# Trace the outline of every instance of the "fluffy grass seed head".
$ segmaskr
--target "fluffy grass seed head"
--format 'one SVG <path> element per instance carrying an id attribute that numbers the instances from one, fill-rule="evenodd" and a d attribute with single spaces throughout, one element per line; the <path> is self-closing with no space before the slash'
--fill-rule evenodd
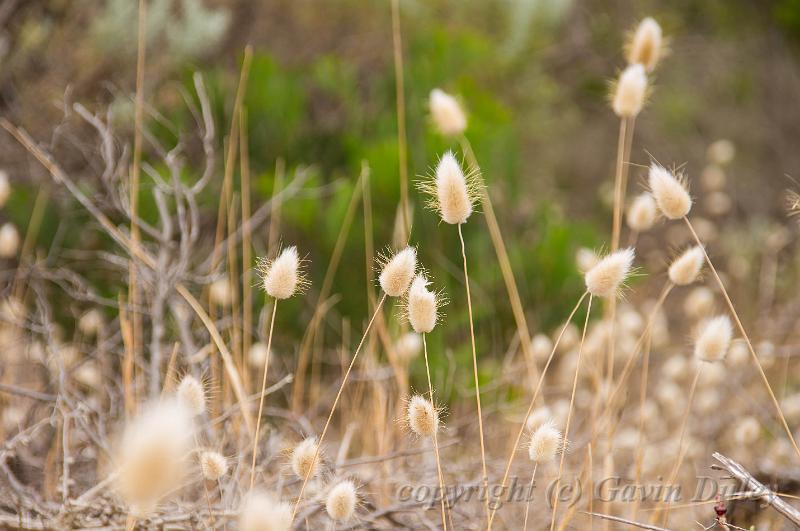
<path id="1" fill-rule="evenodd" d="M 646 97 L 648 82 L 644 67 L 640 64 L 634 64 L 627 67 L 621 74 L 615 85 L 612 103 L 612 108 L 616 115 L 622 118 L 631 118 L 637 116 L 643 107 Z"/>
<path id="2" fill-rule="evenodd" d="M 247 495 L 240 511 L 239 526 L 240 531 L 290 531 L 292 520 L 292 509 L 290 505 L 281 501 L 275 495 L 259 490 L 254 490 Z"/>
<path id="3" fill-rule="evenodd" d="M 650 229 L 654 225 L 658 211 L 655 201 L 650 193 L 642 193 L 633 200 L 627 212 L 626 220 L 628 227 L 632 230 L 639 232 L 644 232 Z"/>
<path id="4" fill-rule="evenodd" d="M 735 156 L 735 145 L 729 140 L 725 139 L 721 139 L 710 144 L 707 150 L 707 157 L 709 162 L 720 167 L 726 166 L 732 162 Z"/>
<path id="5" fill-rule="evenodd" d="M 554 345 L 550 337 L 542 333 L 538 333 L 531 339 L 531 350 L 534 360 L 539 361 L 544 361 L 549 357 Z"/>
<path id="6" fill-rule="evenodd" d="M 651 17 L 646 17 L 639 24 L 636 29 L 632 34 L 626 46 L 626 55 L 629 64 L 642 64 L 648 73 L 654 70 L 663 54 L 665 46 L 661 28 L 657 21 Z"/>
<path id="7" fill-rule="evenodd" d="M 267 347 L 266 343 L 258 341 L 252 344 L 248 352 L 248 361 L 251 366 L 258 368 L 264 366 L 268 355 L 269 350 Z"/>
<path id="8" fill-rule="evenodd" d="M 626 279 L 629 276 L 634 259 L 634 252 L 632 248 L 626 248 L 607 255 L 600 260 L 593 268 L 586 272 L 585 277 L 585 284 L 587 289 L 592 295 L 600 297 L 613 297 L 618 294 Z"/>
<path id="9" fill-rule="evenodd" d="M 387 295 L 393 297 L 399 297 L 406 293 L 414 277 L 417 266 L 417 256 L 415 247 L 409 246 L 391 256 L 380 257 L 379 261 L 382 265 L 381 271 L 379 277 L 380 286 Z"/>
<path id="10" fill-rule="evenodd" d="M 576 252 L 575 259 L 577 268 L 581 273 L 585 273 L 596 265 L 599 260 L 599 258 L 593 250 L 586 247 L 580 247 Z"/>
<path id="11" fill-rule="evenodd" d="M 684 286 L 695 282 L 698 278 L 705 260 L 705 256 L 703 248 L 699 246 L 693 246 L 685 251 L 670 264 L 668 271 L 669 278 L 675 285 Z"/>
<path id="12" fill-rule="evenodd" d="M 260 259 L 257 267 L 262 279 L 262 285 L 267 294 L 277 299 L 286 299 L 304 290 L 308 283 L 303 271 L 303 262 L 300 258 L 296 246 L 291 246 L 283 249 L 274 260 Z"/>
<path id="13" fill-rule="evenodd" d="M 17 253 L 19 249 L 21 241 L 20 235 L 16 227 L 12 223 L 8 222 L 0 226 L 0 258 L 13 258 Z"/>
<path id="14" fill-rule="evenodd" d="M 231 287 L 230 280 L 226 277 L 218 279 L 211 283 L 209 290 L 210 299 L 217 305 L 224 308 L 230 307 L 232 305 L 234 298 L 234 293 Z"/>
<path id="15" fill-rule="evenodd" d="M 758 440 L 760 434 L 761 428 L 760 424 L 757 419 L 751 416 L 747 416 L 739 420 L 734 429 L 734 437 L 737 442 L 742 445 L 748 445 L 752 444 Z"/>
<path id="16" fill-rule="evenodd" d="M 408 363 L 419 355 L 422 350 L 423 346 L 421 335 L 415 332 L 406 332 L 397 339 L 394 344 L 394 350 L 400 360 L 405 363 Z"/>
<path id="17" fill-rule="evenodd" d="M 326 499 L 325 509 L 330 518 L 338 522 L 346 522 L 353 518 L 358 500 L 357 488 L 354 482 L 350 480 L 344 480 L 339 482 L 331 488 Z"/>
<path id="18" fill-rule="evenodd" d="M 564 440 L 561 431 L 556 428 L 555 424 L 552 420 L 548 420 L 537 427 L 532 433 L 528 446 L 529 456 L 531 460 L 538 464 L 552 460 L 564 448 Z"/>
<path id="19" fill-rule="evenodd" d="M 429 109 L 434 124 L 439 133 L 445 136 L 454 136 L 462 134 L 467 126 L 467 117 L 457 99 L 451 95 L 438 88 L 436 88 L 431 91 L 429 99 Z"/>
<path id="20" fill-rule="evenodd" d="M 421 437 L 431 437 L 438 431 L 439 425 L 439 413 L 432 403 L 421 395 L 414 395 L 409 399 L 407 409 L 407 423 L 412 432 Z"/>
<path id="21" fill-rule="evenodd" d="M 730 318 L 726 315 L 719 315 L 706 321 L 700 330 L 696 340 L 694 352 L 697 359 L 709 362 L 722 361 L 726 355 L 732 340 L 733 330 Z"/>
<path id="22" fill-rule="evenodd" d="M 177 397 L 179 402 L 193 415 L 202 415 L 206 409 L 206 395 L 202 384 L 197 379 L 190 375 L 185 375 L 179 383 L 177 390 Z"/>
<path id="23" fill-rule="evenodd" d="M 418 186 L 421 192 L 429 197 L 427 204 L 429 208 L 437 212 L 445 223 L 452 224 L 461 224 L 465 223 L 474 210 L 474 204 L 479 198 L 482 184 L 477 169 L 465 174 L 460 164 L 452 152 L 448 151 L 441 158 L 434 171 L 434 177 L 422 181 Z"/>
<path id="24" fill-rule="evenodd" d="M 291 452 L 290 461 L 291 468 L 295 475 L 302 479 L 314 476 L 319 460 L 319 455 L 315 461 L 318 445 L 316 437 L 308 437 L 298 444 Z"/>
<path id="25" fill-rule="evenodd" d="M 688 214 L 692 205 L 692 200 L 686 186 L 685 179 L 681 176 L 676 176 L 671 172 L 653 161 L 649 169 L 648 182 L 649 187 L 659 209 L 666 218 L 674 220 L 682 218 Z"/>
<path id="26" fill-rule="evenodd" d="M 216 481 L 227 473 L 228 469 L 228 464 L 226 458 L 220 453 L 213 451 L 203 451 L 200 455 L 199 459 L 202 473 L 205 479 L 212 481 Z"/>
<path id="27" fill-rule="evenodd" d="M 413 280 L 409 289 L 405 306 L 408 319 L 412 327 L 417 334 L 429 333 L 433 330 L 437 322 L 438 316 L 438 308 L 440 304 L 440 298 L 437 293 L 432 291 L 427 287 L 429 282 L 424 275 L 418 274 Z"/>
<path id="28" fill-rule="evenodd" d="M 181 485 L 186 471 L 187 458 L 191 450 L 194 430 L 191 412 L 178 400 L 170 398 L 157 403 L 146 406 L 141 413 L 126 425 L 120 443 L 118 459 L 119 467 L 115 483 L 116 490 L 134 515 L 145 515 L 151 512 L 163 497 Z"/>

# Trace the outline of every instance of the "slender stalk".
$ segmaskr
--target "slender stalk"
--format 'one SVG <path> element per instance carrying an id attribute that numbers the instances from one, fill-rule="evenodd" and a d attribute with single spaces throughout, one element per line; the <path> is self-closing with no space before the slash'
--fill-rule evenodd
<path id="1" fill-rule="evenodd" d="M 242 231 L 242 280 L 243 291 L 242 298 L 242 328 L 243 332 L 242 343 L 242 353 L 243 357 L 241 365 L 244 384 L 248 388 L 250 384 L 250 377 L 249 364 L 247 358 L 252 344 L 253 302 L 253 288 L 251 279 L 252 273 L 252 229 L 249 223 L 251 215 L 251 201 L 249 151 L 247 131 L 247 114 L 243 108 L 240 112 L 240 172 Z"/>
<path id="2" fill-rule="evenodd" d="M 438 429 L 434 431 L 433 439 L 439 483 L 441 494 L 440 500 L 441 504 L 441 511 L 443 530 L 447 531 L 445 504 L 445 489 L 442 469 L 438 441 Z M 423 333 L 422 336 L 424 351 L 425 364 L 431 404 L 433 405 L 434 401 L 428 356 L 427 343 L 426 338 L 427 334 Z"/>
<path id="3" fill-rule="evenodd" d="M 484 186 L 481 196 L 481 203 L 484 215 L 506 289 L 517 329 L 531 382 L 539 377 L 538 370 L 531 349 L 531 339 L 525 314 L 507 251 L 488 191 Z M 480 172 L 480 166 L 468 140 L 463 134 L 460 138 L 461 145 L 470 166 Z"/>
<path id="4" fill-rule="evenodd" d="M 519 447 L 522 436 L 542 386 L 544 378 L 555 355 L 557 349 L 568 325 L 570 324 L 575 314 L 588 294 L 588 292 L 584 292 L 570 313 L 562 327 L 545 364 L 530 402 L 525 416 L 521 424 L 506 463 L 504 474 L 500 490 L 501 492 L 505 489 L 516 452 Z M 489 529 L 497 511 L 497 506 L 492 512 L 490 516 Z"/>
<path id="5" fill-rule="evenodd" d="M 146 51 L 146 30 L 147 0 L 139 0 L 138 9 L 138 22 L 136 88 L 134 118 L 134 142 L 132 166 L 129 185 L 129 202 L 131 226 L 130 231 L 132 245 L 139 247 L 141 238 L 138 217 L 139 194 L 141 167 L 142 137 L 142 131 L 144 100 L 144 86 Z M 130 261 L 129 277 L 129 292 L 128 296 L 132 309 L 132 322 L 131 349 L 133 357 L 137 356 L 142 340 L 142 330 L 141 315 L 138 309 L 140 292 L 138 284 L 136 264 L 134 260 Z M 160 355 L 154 353 L 150 360 L 149 379 L 149 393 L 151 397 L 155 397 L 160 389 Z"/>
<path id="6" fill-rule="evenodd" d="M 475 387 L 479 430 L 481 454 L 482 473 L 484 488 L 486 493 L 485 500 L 485 508 L 488 525 L 491 525 L 489 507 L 488 484 L 488 476 L 486 464 L 484 436 L 481 405 L 480 390 L 477 363 L 476 346 L 474 330 L 474 324 L 466 254 L 462 230 L 462 224 L 458 224 L 458 232 L 461 245 L 468 309 L 470 328 L 471 345 L 472 349 L 473 372 Z"/>
<path id="7" fill-rule="evenodd" d="M 587 311 L 582 332 L 581 340 L 578 350 L 578 355 L 572 389 L 566 424 L 564 431 L 564 436 L 567 441 L 569 437 L 569 431 L 572 417 L 579 373 L 581 366 L 583 346 L 592 306 L 593 297 L 591 294 L 589 298 Z M 552 512 L 550 531 L 554 529 L 558 506 L 559 497 L 559 487 L 562 476 L 565 457 L 566 452 L 561 452 L 558 475 L 556 480 L 555 495 Z"/>
<path id="8" fill-rule="evenodd" d="M 273 334 L 275 318 L 277 312 L 278 300 L 274 299 L 267 344 L 267 351 L 264 368 L 261 390 L 259 400 L 259 408 L 256 423 L 253 445 L 250 481 L 250 490 L 252 490 L 254 485 L 256 460 L 257 460 L 259 434 L 261 419 L 263 411 L 264 398 L 268 373 L 269 363 L 271 355 L 271 345 Z"/>
<path id="9" fill-rule="evenodd" d="M 408 238 L 410 234 L 410 227 L 408 197 L 407 141 L 406 134 L 405 102 L 404 89 L 404 75 L 399 0 L 392 0 L 391 5 L 392 19 L 393 52 L 394 60 L 398 138 L 398 155 L 400 182 L 400 192 L 404 239 Z"/>
<path id="10" fill-rule="evenodd" d="M 321 434 L 318 442 L 312 463 L 316 463 L 318 458 L 321 447 L 344 388 L 357 359 L 359 353 L 371 328 L 387 297 L 388 296 L 384 293 L 379 301 L 371 318 L 367 325 L 351 361 L 345 373 Z M 294 505 L 292 515 L 292 523 L 296 516 L 299 505 L 302 500 L 308 481 L 314 467 L 310 467 L 304 478 L 299 495 Z"/>
<path id="11" fill-rule="evenodd" d="M 652 331 L 649 331 L 647 337 L 644 353 L 642 371 L 640 383 L 640 396 L 639 415 L 637 447 L 634 454 L 635 458 L 635 484 L 639 486 L 641 477 L 644 442 L 645 435 L 644 431 L 645 425 L 645 406 L 646 402 L 649 373 L 649 364 L 652 341 Z M 638 513 L 640 502 L 639 496 L 634 503 L 631 519 L 635 519 Z"/>
<path id="12" fill-rule="evenodd" d="M 527 531 L 527 528 L 529 513 L 531 498 L 531 494 L 533 490 L 535 477 L 538 465 L 538 463 L 534 463 L 534 466 L 529 486 L 528 493 L 528 498 L 526 504 L 526 509 L 525 513 L 523 531 Z"/>
<path id="13" fill-rule="evenodd" d="M 798 457 L 800 457 L 800 449 L 793 435 L 761 364 L 755 352 L 750 339 L 744 328 L 726 289 L 706 251 L 688 217 L 683 217 L 685 222 L 693 236 L 696 242 L 703 250 L 705 258 L 720 289 L 741 334 L 745 340 L 752 358 L 758 370 L 760 376 L 766 388 L 775 407 L 783 427 L 791 442 Z"/>
<path id="14" fill-rule="evenodd" d="M 681 422 L 678 450 L 678 458 L 673 467 L 667 482 L 668 486 L 672 485 L 676 479 L 680 468 L 683 462 L 685 455 L 685 451 L 683 447 L 688 420 L 691 410 L 693 400 L 696 389 L 704 364 L 702 361 L 697 370 L 691 386 L 686 407 Z M 666 526 L 669 514 L 670 508 L 669 504 L 667 504 L 662 522 L 662 526 Z M 661 510 L 657 510 L 651 520 L 654 521 Z"/>

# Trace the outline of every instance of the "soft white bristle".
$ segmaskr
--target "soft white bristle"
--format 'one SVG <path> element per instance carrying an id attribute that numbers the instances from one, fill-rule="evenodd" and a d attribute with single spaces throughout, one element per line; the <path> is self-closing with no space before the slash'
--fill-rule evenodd
<path id="1" fill-rule="evenodd" d="M 622 73 L 616 85 L 612 105 L 614 111 L 617 116 L 628 118 L 634 117 L 639 114 L 644 104 L 647 88 L 647 77 L 644 67 L 639 64 L 634 64 L 627 67 Z"/>
<path id="2" fill-rule="evenodd" d="M 447 151 L 442 157 L 437 165 L 435 181 L 437 206 L 443 221 L 449 224 L 464 224 L 473 212 L 473 202 L 469 189 L 469 185 L 462 169 L 452 152 Z"/>
<path id="3" fill-rule="evenodd" d="M 636 197 L 631 204 L 627 213 L 626 220 L 628 227 L 632 230 L 639 232 L 643 232 L 649 230 L 654 225 L 657 215 L 657 208 L 654 198 L 648 193 L 643 193 Z"/>
<path id="4" fill-rule="evenodd" d="M 437 311 L 438 303 L 436 293 L 427 288 L 428 281 L 423 275 L 417 275 L 412 282 L 408 293 L 407 308 L 407 316 L 411 325 L 415 332 L 422 334 L 431 332 L 435 327 L 437 320 Z"/>
<path id="5" fill-rule="evenodd" d="M 326 500 L 326 510 L 330 518 L 338 522 L 344 522 L 348 521 L 354 516 L 356 505 L 358 501 L 357 489 L 352 480 L 345 480 L 339 482 L 330 490 Z"/>
<path id="6" fill-rule="evenodd" d="M 536 463 L 540 463 L 548 461 L 554 458 L 563 448 L 563 438 L 561 432 L 555 426 L 553 421 L 549 420 L 538 426 L 532 433 L 528 448 L 530 459 Z"/>
<path id="7" fill-rule="evenodd" d="M 723 360 L 730 345 L 733 333 L 732 325 L 730 319 L 727 315 L 721 315 L 707 320 L 696 339 L 694 352 L 696 357 L 701 360 L 711 362 Z"/>
<path id="8" fill-rule="evenodd" d="M 439 415 L 437 410 L 429 400 L 420 395 L 415 395 L 408 401 L 407 416 L 407 423 L 411 430 L 417 435 L 423 437 L 432 437 L 438 429 L 439 423 Z"/>
<path id="9" fill-rule="evenodd" d="M 649 170 L 648 181 L 650 191 L 663 215 L 668 218 L 673 220 L 682 218 L 688 214 L 692 205 L 692 200 L 684 184 L 667 169 L 655 163 L 652 163 Z"/>
<path id="10" fill-rule="evenodd" d="M 634 252 L 632 248 L 626 248 L 610 254 L 604 257 L 591 269 L 585 275 L 585 284 L 587 289 L 592 295 L 602 297 L 611 297 L 617 295 L 626 278 L 629 274 L 634 260 Z"/>
<path id="11" fill-rule="evenodd" d="M 715 301 L 714 294 L 707 286 L 699 286 L 690 291 L 685 300 L 683 306 L 687 316 L 694 319 L 698 319 L 707 316 L 713 310 Z"/>
<path id="12" fill-rule="evenodd" d="M 308 476 L 311 477 L 315 474 L 319 457 L 315 460 L 315 455 L 317 452 L 318 443 L 315 437 L 308 437 L 298 444 L 293 450 L 291 454 L 290 462 L 292 470 L 299 478 L 304 479 Z"/>
<path id="13" fill-rule="evenodd" d="M 294 245 L 286 248 L 273 260 L 267 263 L 262 263 L 261 269 L 263 282 L 263 287 L 267 294 L 277 299 L 286 299 L 294 295 L 301 285 L 302 280 L 300 268 L 300 261 L 297 249 Z"/>
<path id="14" fill-rule="evenodd" d="M 662 54 L 663 44 L 662 30 L 658 22 L 651 17 L 646 17 L 640 22 L 627 46 L 627 57 L 629 64 L 639 64 L 643 65 L 647 72 L 652 72 L 655 68 Z"/>
<path id="15" fill-rule="evenodd" d="M 219 453 L 214 451 L 203 451 L 200 455 L 200 464 L 203 475 L 207 480 L 216 481 L 227 473 L 228 467 L 227 461 L 225 457 Z"/>
<path id="16" fill-rule="evenodd" d="M 416 249 L 409 246 L 395 254 L 385 263 L 379 276 L 379 282 L 383 290 L 388 296 L 397 297 L 402 295 L 407 291 L 415 273 L 417 262 Z"/>
<path id="17" fill-rule="evenodd" d="M 206 398 L 204 389 L 201 383 L 191 375 L 186 375 L 179 384 L 177 390 L 177 396 L 179 401 L 183 405 L 194 415 L 200 415 L 204 413 L 206 408 Z"/>
<path id="18" fill-rule="evenodd" d="M 577 268 L 581 273 L 585 273 L 595 266 L 599 260 L 599 258 L 593 250 L 585 247 L 580 247 L 577 251 L 575 257 Z"/>
<path id="19" fill-rule="evenodd" d="M 279 500 L 276 496 L 256 489 L 248 494 L 240 511 L 239 524 L 240 531 L 290 531 L 292 520 L 292 509 L 290 505 Z"/>
<path id="20" fill-rule="evenodd" d="M 159 403 L 146 406 L 139 415 L 127 424 L 122 437 L 118 459 L 119 465 L 115 488 L 134 514 L 143 515 L 151 512 L 162 498 L 180 485 L 186 472 L 186 459 L 190 452 L 194 428 L 190 413 L 185 406 L 175 399 L 167 399 Z"/>
<path id="21" fill-rule="evenodd" d="M 705 260 L 704 249 L 699 246 L 693 246 L 687 250 L 674 260 L 670 266 L 668 272 L 668 276 L 673 283 L 681 286 L 690 284 L 696 281 L 699 275 Z"/>
<path id="22" fill-rule="evenodd" d="M 454 136 L 462 134 L 467 126 L 467 118 L 459 102 L 452 96 L 440 89 L 436 88 L 431 91 L 429 99 L 429 109 L 433 122 L 437 129 L 442 135 L 449 136 Z"/>

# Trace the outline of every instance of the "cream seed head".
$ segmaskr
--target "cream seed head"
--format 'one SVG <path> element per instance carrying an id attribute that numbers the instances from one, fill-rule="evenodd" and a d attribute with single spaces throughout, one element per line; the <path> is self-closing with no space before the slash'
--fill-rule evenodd
<path id="1" fill-rule="evenodd" d="M 627 213 L 626 220 L 628 227 L 632 230 L 639 232 L 643 232 L 649 230 L 654 225 L 657 215 L 657 208 L 654 198 L 648 193 L 643 193 L 636 197 L 631 204 Z"/>
<path id="2" fill-rule="evenodd" d="M 626 248 L 610 254 L 604 257 L 591 269 L 585 275 L 585 284 L 588 292 L 595 296 L 602 297 L 612 297 L 617 295 L 624 282 L 630 273 L 634 258 L 634 252 L 632 248 Z"/>
<path id="3" fill-rule="evenodd" d="M 149 405 L 125 427 L 120 444 L 118 459 L 119 467 L 115 482 L 116 490 L 135 515 L 145 515 L 151 512 L 162 498 L 180 486 L 186 471 L 186 459 L 190 452 L 193 438 L 193 425 L 190 412 L 176 399 L 167 399 L 161 402 Z"/>
<path id="4" fill-rule="evenodd" d="M 528 418 L 526 425 L 527 430 L 532 433 L 539 427 L 552 419 L 553 415 L 549 407 L 545 406 L 541 406 L 533 411 Z"/>
<path id="5" fill-rule="evenodd" d="M 239 526 L 240 531 L 290 531 L 292 520 L 292 509 L 290 505 L 281 501 L 275 496 L 260 490 L 254 490 L 248 494 L 240 511 Z"/>
<path id="6" fill-rule="evenodd" d="M 421 335 L 415 332 L 407 332 L 398 338 L 394 345 L 395 352 L 400 360 L 406 363 L 417 357 L 422 350 L 423 346 Z"/>
<path id="7" fill-rule="evenodd" d="M 379 277 L 380 286 L 387 295 L 393 297 L 398 297 L 404 294 L 408 289 L 414 277 L 417 264 L 416 248 L 409 246 L 388 258 L 384 259 L 384 264 Z"/>
<path id="8" fill-rule="evenodd" d="M 647 72 L 652 72 L 663 54 L 663 50 L 664 46 L 663 42 L 662 29 L 656 20 L 651 17 L 646 17 L 640 22 L 627 45 L 627 59 L 630 64 L 639 64 L 643 65 Z"/>
<path id="9" fill-rule="evenodd" d="M 534 359 L 538 361 L 546 360 L 550 355 L 553 349 L 553 342 L 547 334 L 540 333 L 535 335 L 531 341 L 531 351 Z"/>
<path id="10" fill-rule="evenodd" d="M 656 163 L 652 163 L 649 170 L 648 181 L 650 191 L 654 198 L 659 209 L 666 218 L 674 220 L 682 218 L 688 214 L 692 205 L 692 201 L 684 182 L 668 170 Z"/>
<path id="11" fill-rule="evenodd" d="M 452 152 L 448 151 L 441 158 L 435 170 L 435 176 L 433 184 L 428 183 L 422 184 L 421 189 L 432 197 L 428 204 L 440 214 L 443 221 L 449 224 L 464 224 L 472 213 L 474 203 L 477 198 L 477 189 L 476 178 L 473 174 L 465 175 L 460 164 L 456 159 Z"/>
<path id="12" fill-rule="evenodd" d="M 454 136 L 462 134 L 467 126 L 467 118 L 461 106 L 455 97 L 448 94 L 440 89 L 436 88 L 431 91 L 429 99 L 429 109 L 434 124 L 439 133 L 446 136 Z"/>
<path id="13" fill-rule="evenodd" d="M 8 222 L 0 226 L 0 258 L 11 258 L 15 257 L 19 249 L 21 241 L 20 235 L 16 227 L 12 223 Z"/>
<path id="14" fill-rule="evenodd" d="M 255 342 L 250 347 L 248 354 L 248 361 L 252 367 L 263 368 L 267 358 L 269 350 L 264 342 Z"/>
<path id="15" fill-rule="evenodd" d="M 290 462 L 292 470 L 299 478 L 304 479 L 307 477 L 313 477 L 316 472 L 317 464 L 319 461 L 319 455 L 315 461 L 315 455 L 317 452 L 318 444 L 315 437 L 308 437 L 298 444 L 291 453 Z"/>
<path id="16" fill-rule="evenodd" d="M 407 307 L 407 317 L 414 331 L 420 334 L 429 333 L 433 330 L 437 322 L 438 306 L 437 294 L 427 288 L 428 280 L 422 275 L 417 275 L 412 282 L 408 292 Z"/>
<path id="17" fill-rule="evenodd" d="M 410 429 L 417 435 L 421 437 L 431 437 L 437 432 L 439 425 L 439 415 L 437 410 L 429 400 L 420 395 L 415 395 L 409 400 L 407 410 L 407 422 Z"/>
<path id="18" fill-rule="evenodd" d="M 687 296 L 684 302 L 684 310 L 689 318 L 698 319 L 706 316 L 713 310 L 715 301 L 714 294 L 707 286 L 700 286 L 693 289 Z"/>
<path id="19" fill-rule="evenodd" d="M 639 64 L 634 64 L 627 67 L 620 76 L 616 84 L 612 103 L 612 107 L 616 115 L 623 118 L 629 118 L 634 117 L 639 114 L 644 104 L 647 90 L 647 76 L 645 72 L 645 68 Z"/>
<path id="20" fill-rule="evenodd" d="M 564 444 L 563 437 L 561 431 L 556 428 L 553 421 L 550 420 L 543 423 L 534 430 L 531 436 L 528 447 L 530 459 L 536 463 L 541 463 L 549 461 L 556 457 L 563 448 Z"/>
<path id="21" fill-rule="evenodd" d="M 749 445 L 757 441 L 761 430 L 760 424 L 757 419 L 751 416 L 747 416 L 738 421 L 735 427 L 734 434 L 735 440 L 741 445 Z"/>
<path id="22" fill-rule="evenodd" d="M 186 375 L 180 382 L 177 389 L 177 397 L 179 402 L 193 415 L 200 415 L 204 413 L 206 408 L 206 399 L 204 387 L 197 379 L 190 375 Z"/>
<path id="23" fill-rule="evenodd" d="M 280 254 L 273 260 L 260 260 L 258 267 L 262 277 L 263 287 L 267 294 L 279 300 L 288 298 L 304 288 L 306 283 L 301 267 L 301 263 L 296 246 L 291 246 L 282 250 Z"/>
<path id="24" fill-rule="evenodd" d="M 200 464 L 202 473 L 205 479 L 212 481 L 216 481 L 227 473 L 228 467 L 227 461 L 225 457 L 219 453 L 214 451 L 203 451 L 200 455 Z"/>
<path id="25" fill-rule="evenodd" d="M 228 278 L 220 278 L 211 283 L 209 290 L 210 299 L 214 302 L 213 303 L 222 307 L 230 307 L 233 301 L 233 292 Z"/>
<path id="26" fill-rule="evenodd" d="M 336 484 L 329 492 L 326 501 L 326 510 L 330 518 L 338 522 L 344 522 L 348 521 L 354 516 L 356 507 L 358 500 L 357 489 L 353 481 L 349 480 L 344 480 Z"/>
<path id="27" fill-rule="evenodd" d="M 698 278 L 705 260 L 705 256 L 703 248 L 699 246 L 694 246 L 688 249 L 672 262 L 668 270 L 668 274 L 670 281 L 679 286 L 684 286 L 695 282 Z"/>
<path id="28" fill-rule="evenodd" d="M 696 339 L 694 352 L 697 359 L 709 362 L 721 361 L 725 357 L 731 342 L 733 334 L 732 325 L 730 319 L 727 315 L 721 315 L 710 319 L 703 325 Z"/>
<path id="29" fill-rule="evenodd" d="M 723 138 L 712 143 L 707 150 L 707 155 L 709 162 L 721 167 L 726 166 L 731 163 L 735 156 L 735 145 L 729 140 Z"/>

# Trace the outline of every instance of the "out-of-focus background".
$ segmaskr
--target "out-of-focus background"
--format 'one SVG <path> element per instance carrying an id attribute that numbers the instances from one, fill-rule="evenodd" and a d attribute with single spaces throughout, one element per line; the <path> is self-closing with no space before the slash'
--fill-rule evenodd
<path id="1" fill-rule="evenodd" d="M 429 90 L 437 86 L 460 97 L 470 117 L 467 135 L 484 170 L 533 331 L 553 329 L 583 286 L 573 260 L 579 246 L 602 249 L 610 232 L 610 200 L 618 122 L 608 106 L 609 84 L 625 63 L 621 50 L 627 32 L 645 15 L 656 17 L 670 41 L 670 54 L 658 68 L 648 106 L 637 121 L 630 179 L 638 185 L 651 156 L 664 164 L 683 165 L 696 188 L 710 142 L 726 137 L 736 148 L 735 161 L 727 170 L 730 207 L 724 214 L 729 231 L 719 237 L 746 274 L 773 219 L 785 217 L 784 196 L 800 166 L 800 114 L 795 100 L 800 91 L 800 1 L 753 2 L 728 0 L 651 2 L 540 0 L 459 1 L 403 0 L 401 6 L 409 164 L 411 179 L 428 173 L 444 150 L 457 147 L 433 132 L 426 109 Z M 209 0 L 151 0 L 147 16 L 146 122 L 159 141 L 169 146 L 186 133 L 190 150 L 200 153 L 195 123 L 183 98 L 193 100 L 192 73 L 200 72 L 208 84 L 220 145 L 227 132 L 245 44 L 255 46 L 245 101 L 256 205 L 270 198 L 277 167 L 284 167 L 288 180 L 299 167 L 311 166 L 310 192 L 294 199 L 282 212 L 281 238 L 310 252 L 312 280 L 320 283 L 364 159 L 370 164 L 376 246 L 391 243 L 399 194 L 397 128 L 390 2 L 283 0 L 264 2 Z M 0 112 L 49 147 L 67 170 L 87 183 L 98 180 L 97 143 L 90 127 L 75 116 L 74 101 L 109 118 L 119 136 L 132 137 L 136 59 L 136 3 L 129 0 L 6 0 L 0 4 Z M 0 138 L 0 165 L 10 176 L 15 192 L 0 216 L 25 231 L 38 191 L 51 189 L 36 247 L 53 261 L 65 260 L 114 298 L 121 280 L 88 256 L 109 246 L 109 241 L 88 228 L 95 222 L 5 133 Z M 465 231 L 472 259 L 482 351 L 501 354 L 513 334 L 514 323 L 486 230 L 476 224 Z M 457 237 L 422 208 L 420 195 L 412 191 L 415 239 L 423 243 L 421 254 L 447 292 L 459 291 Z M 334 312 L 357 317 L 366 311 L 363 221 L 358 215 L 344 250 L 345 270 L 336 277 L 336 292 L 346 293 Z M 213 233 L 222 163 L 200 204 L 209 234 Z M 651 244 L 643 236 L 639 247 L 652 250 L 652 264 L 665 261 L 672 251 L 660 237 Z M 462 303 L 448 309 L 452 329 L 463 329 L 466 317 Z M 279 343 L 288 349 L 305 327 L 300 319 Z M 736 284 L 738 296 L 756 296 L 758 282 Z M 60 318 L 81 313 L 65 293 Z M 155 218 L 155 203 L 143 196 L 143 217 Z M 265 255 L 266 230 L 253 243 Z M 458 355 L 467 361 L 467 343 L 458 341 Z M 79 247 L 87 253 L 60 255 L 60 250 Z M 189 165 L 183 169 L 190 178 L 203 169 Z M 757 313 L 757 305 L 740 310 L 749 317 Z"/>

